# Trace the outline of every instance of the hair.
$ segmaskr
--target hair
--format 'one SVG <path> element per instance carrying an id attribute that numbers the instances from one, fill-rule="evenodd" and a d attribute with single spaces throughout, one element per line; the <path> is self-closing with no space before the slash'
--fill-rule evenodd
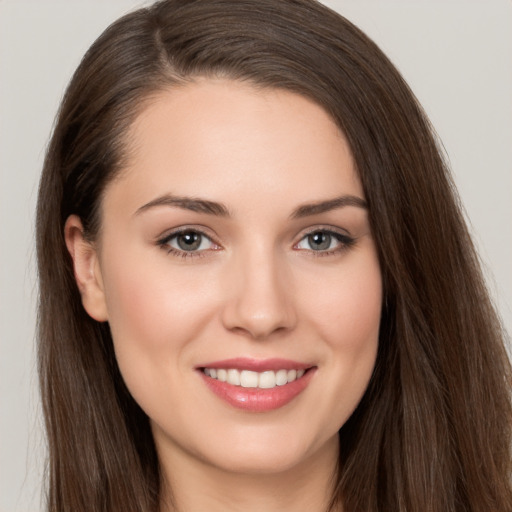
<path id="1" fill-rule="evenodd" d="M 108 324 L 94 321 L 83 308 L 63 234 L 65 220 L 73 213 L 81 217 L 85 235 L 94 241 L 101 226 L 101 202 L 106 185 L 120 172 L 131 148 L 126 135 L 132 122 L 155 94 L 203 78 L 228 78 L 262 88 L 286 89 L 312 99 L 329 113 L 347 137 L 363 187 L 383 276 L 384 297 L 376 368 L 361 403 L 340 431 L 340 457 L 331 504 L 333 510 L 342 503 L 344 512 L 406 511 L 429 512 L 512 510 L 511 469 L 512 411 L 510 393 L 512 378 L 501 325 L 489 297 L 453 184 L 432 128 L 416 99 L 392 63 L 367 36 L 339 14 L 312 0 L 165 0 L 128 14 L 111 25 L 88 50 L 65 93 L 47 152 L 40 185 L 37 212 L 37 249 L 40 286 L 38 334 L 38 365 L 48 441 L 48 509 L 52 512 L 69 511 L 152 512 L 159 510 L 160 472 L 148 418 L 127 391 L 117 366 Z"/>

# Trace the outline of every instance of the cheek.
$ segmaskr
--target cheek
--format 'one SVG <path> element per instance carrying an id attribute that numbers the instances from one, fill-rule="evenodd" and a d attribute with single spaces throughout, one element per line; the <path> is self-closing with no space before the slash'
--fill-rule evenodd
<path id="1" fill-rule="evenodd" d="M 330 272 L 329 276 L 319 276 L 324 284 L 315 294 L 303 294 L 308 298 L 307 307 L 311 312 L 310 316 L 319 332 L 332 350 L 342 350 L 348 353 L 358 353 L 366 350 L 377 343 L 380 321 L 382 298 L 382 286 L 380 269 L 377 261 L 370 252 L 369 257 L 357 259 L 357 264 L 346 265 L 346 267 Z"/>
<path id="2" fill-rule="evenodd" d="M 104 270 L 108 278 L 104 283 L 110 325 L 117 362 L 125 384 L 135 400 L 151 418 L 159 417 L 163 411 L 171 411 L 182 407 L 181 394 L 172 391 L 182 387 L 185 368 L 191 368 L 187 364 L 193 340 L 199 338 L 210 321 L 214 302 L 207 279 L 196 278 L 189 272 L 172 270 L 165 259 L 159 254 L 152 260 L 145 254 L 143 260 L 134 256 L 134 249 L 131 258 Z"/>
<path id="3" fill-rule="evenodd" d="M 131 260 L 126 260 L 105 270 L 105 275 L 109 277 L 104 283 L 110 326 L 118 364 L 124 379 L 134 397 L 138 398 L 139 390 L 153 387 L 164 386 L 166 378 L 179 378 L 180 364 L 186 356 L 190 341 L 198 337 L 207 324 L 211 316 L 213 300 L 206 284 L 208 280 L 193 277 L 185 272 L 171 271 L 165 259 L 159 255 L 152 261 L 145 255 L 144 261 L 132 256 Z"/>
<path id="4" fill-rule="evenodd" d="M 333 431 L 338 430 L 348 419 L 359 403 L 367 387 L 374 369 L 377 352 L 382 300 L 382 287 L 380 269 L 376 260 L 372 258 L 366 261 L 361 261 L 361 265 L 352 265 L 331 274 L 327 293 L 310 294 L 308 304 L 310 324 L 313 331 L 320 335 L 323 345 L 324 380 L 323 384 L 325 389 L 330 389 L 331 393 L 324 393 L 317 401 L 318 408 L 330 412 L 329 421 Z"/>
<path id="5" fill-rule="evenodd" d="M 207 315 L 206 305 L 212 302 L 207 289 L 199 275 L 194 276 L 185 272 L 173 271 L 163 258 L 158 257 L 152 262 L 145 258 L 135 258 L 112 267 L 105 272 L 109 279 L 104 284 L 110 325 L 115 338 L 117 333 L 128 342 L 158 348 L 159 344 L 166 344 L 187 338 L 187 334 L 194 326 L 198 329 L 201 325 L 201 317 Z"/>

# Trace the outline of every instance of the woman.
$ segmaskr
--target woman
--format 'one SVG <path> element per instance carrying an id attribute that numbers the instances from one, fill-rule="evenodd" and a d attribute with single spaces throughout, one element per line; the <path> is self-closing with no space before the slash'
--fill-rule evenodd
<path id="1" fill-rule="evenodd" d="M 403 80 L 379 49 L 348 21 L 311 1 L 216 1 L 164 1 L 124 17 L 106 30 L 85 56 L 66 93 L 46 159 L 38 202 L 38 256 L 41 286 L 40 317 L 40 375 L 50 448 L 49 510 L 268 510 L 512 510 L 510 441 L 511 437 L 510 370 L 499 322 L 490 303 L 451 182 L 424 114 Z"/>

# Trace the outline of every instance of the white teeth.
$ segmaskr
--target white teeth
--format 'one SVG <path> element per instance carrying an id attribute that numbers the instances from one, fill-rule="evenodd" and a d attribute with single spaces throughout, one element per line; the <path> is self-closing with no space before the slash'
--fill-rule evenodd
<path id="1" fill-rule="evenodd" d="M 288 383 L 287 376 L 287 370 L 280 370 L 276 372 L 276 385 L 280 386 L 284 385 Z"/>
<path id="2" fill-rule="evenodd" d="M 240 375 L 240 383 L 242 387 L 247 387 L 245 388 L 252 387 L 250 388 L 258 387 L 258 373 L 253 371 L 251 371 L 243 370 Z"/>
<path id="3" fill-rule="evenodd" d="M 259 373 L 254 371 L 245 370 L 204 368 L 203 371 L 206 375 L 222 382 L 226 382 L 232 385 L 248 388 L 270 389 L 276 386 L 281 386 L 294 381 L 302 377 L 306 371 L 302 369 L 298 370 L 293 369 L 291 370 L 282 369 L 275 372 L 270 370 Z"/>
<path id="4" fill-rule="evenodd" d="M 234 369 L 230 369 L 228 370 L 227 371 L 227 382 L 230 384 L 235 385 L 239 385 L 241 384 L 241 380 L 240 373 L 238 370 Z"/>
<path id="5" fill-rule="evenodd" d="M 274 371 L 267 371 L 260 374 L 259 377 L 258 387 L 265 389 L 272 388 L 276 386 L 276 375 Z"/>

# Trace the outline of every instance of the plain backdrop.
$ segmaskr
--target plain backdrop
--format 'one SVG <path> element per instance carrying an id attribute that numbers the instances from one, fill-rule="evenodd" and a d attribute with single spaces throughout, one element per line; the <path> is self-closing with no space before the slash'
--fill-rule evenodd
<path id="1" fill-rule="evenodd" d="M 35 512 L 44 510 L 40 500 L 44 450 L 34 357 L 35 306 L 37 293 L 33 225 L 38 180 L 53 119 L 66 84 L 84 52 L 105 27 L 118 16 L 144 3 L 139 1 L 61 0 L 0 0 L 0 417 L 0 512 Z M 332 0 L 326 2 L 355 23 L 376 41 L 401 71 L 423 105 L 444 144 L 486 272 L 489 284 L 508 331 L 512 332 L 512 29 L 512 2 L 508 0 L 473 1 L 469 0 Z"/>

